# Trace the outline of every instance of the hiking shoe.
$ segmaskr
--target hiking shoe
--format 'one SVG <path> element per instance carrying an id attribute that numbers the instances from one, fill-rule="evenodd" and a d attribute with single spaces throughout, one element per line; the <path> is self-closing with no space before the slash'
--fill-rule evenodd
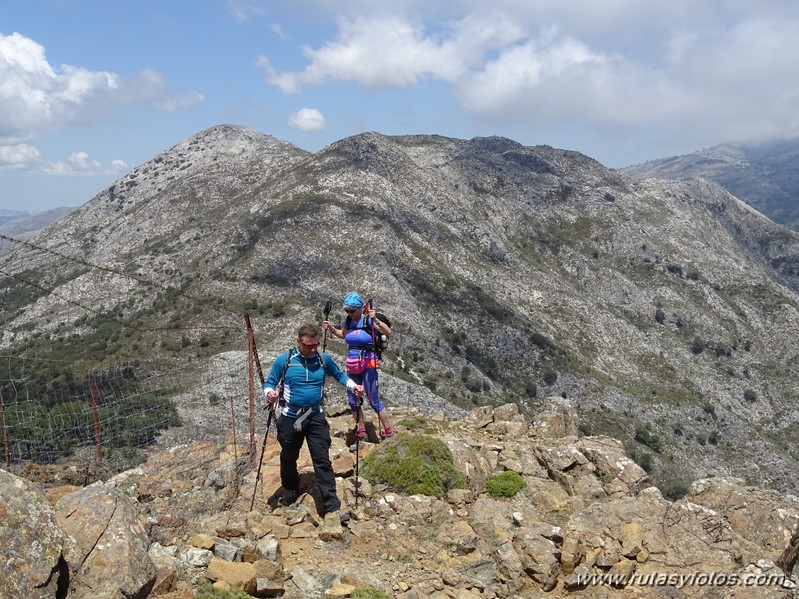
<path id="1" fill-rule="evenodd" d="M 279 500 L 280 505 L 287 507 L 291 506 L 297 501 L 298 497 L 298 490 L 285 490 L 283 494 Z"/>
<path id="2" fill-rule="evenodd" d="M 350 512 L 348 511 L 339 511 L 339 522 L 343 525 L 350 521 L 351 517 Z"/>
<path id="3" fill-rule="evenodd" d="M 358 429 L 358 430 L 356 435 L 358 440 L 363 441 L 367 436 L 366 430 L 363 428 Z"/>
<path id="4" fill-rule="evenodd" d="M 383 430 L 380 433 L 381 438 L 385 439 L 394 436 L 394 432 L 392 427 L 388 426 Z"/>

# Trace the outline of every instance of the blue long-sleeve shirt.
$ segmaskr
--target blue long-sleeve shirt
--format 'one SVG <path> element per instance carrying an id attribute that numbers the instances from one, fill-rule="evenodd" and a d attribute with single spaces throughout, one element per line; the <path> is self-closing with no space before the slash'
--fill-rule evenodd
<path id="1" fill-rule="evenodd" d="M 278 388 L 281 377 L 285 368 L 285 373 L 283 398 L 285 402 L 283 409 L 283 415 L 295 417 L 299 409 L 318 405 L 322 400 L 325 373 L 341 384 L 350 387 L 356 385 L 336 364 L 329 355 L 317 352 L 310 358 L 305 358 L 297 349 L 292 349 L 290 359 L 286 368 L 287 353 L 283 353 L 277 357 L 264 384 L 264 393 L 266 394 Z M 317 409 L 321 411 L 321 404 Z"/>

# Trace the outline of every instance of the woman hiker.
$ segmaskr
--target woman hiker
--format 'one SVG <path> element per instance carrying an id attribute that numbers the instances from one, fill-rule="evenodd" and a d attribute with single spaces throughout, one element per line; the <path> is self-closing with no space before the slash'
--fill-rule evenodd
<path id="1" fill-rule="evenodd" d="M 370 406 L 377 414 L 380 424 L 380 438 L 392 437 L 394 433 L 386 408 L 379 399 L 378 380 L 379 356 L 375 349 L 374 344 L 380 335 L 390 336 L 391 330 L 387 323 L 380 321 L 371 305 L 366 312 L 362 298 L 356 292 L 351 292 L 345 297 L 343 307 L 347 316 L 341 328 L 335 328 L 327 319 L 323 323 L 323 328 L 347 343 L 348 349 L 346 367 L 347 373 L 352 380 L 363 385 Z M 349 404 L 357 424 L 357 440 L 363 440 L 366 436 L 365 425 L 359 399 L 353 391 L 348 389 Z"/>

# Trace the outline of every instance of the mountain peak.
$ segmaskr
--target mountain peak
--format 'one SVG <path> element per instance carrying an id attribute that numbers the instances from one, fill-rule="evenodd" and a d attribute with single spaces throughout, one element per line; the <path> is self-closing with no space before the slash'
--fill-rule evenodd
<path id="1" fill-rule="evenodd" d="M 397 327 L 382 365 L 381 391 L 391 406 L 411 397 L 437 398 L 462 408 L 513 400 L 526 414 L 535 410 L 543 394 L 574 398 L 586 432 L 616 435 L 639 461 L 649 461 L 656 485 L 724 471 L 788 493 L 799 473 L 798 453 L 779 439 L 792 438 L 791 403 L 797 395 L 799 337 L 799 236 L 746 208 L 719 185 L 708 181 L 632 181 L 579 153 L 545 146 L 524 146 L 501 136 L 461 140 L 437 136 L 385 136 L 373 131 L 343 139 L 313 154 L 239 126 L 222 125 L 206 130 L 139 167 L 37 239 L 37 248 L 4 259 L 4 331 L 0 347 L 10 355 L 38 356 L 31 398 L 89 376 L 86 371 L 130 359 L 197 383 L 198 388 L 182 389 L 176 398 L 242 395 L 221 364 L 241 350 L 243 313 L 251 313 L 268 351 L 279 352 L 294 340 L 299 322 L 320 320 L 320 307 L 354 289 L 373 299 Z M 327 350 L 339 356 L 346 347 L 332 339 Z M 211 385 L 204 375 L 212 369 L 220 374 Z"/>

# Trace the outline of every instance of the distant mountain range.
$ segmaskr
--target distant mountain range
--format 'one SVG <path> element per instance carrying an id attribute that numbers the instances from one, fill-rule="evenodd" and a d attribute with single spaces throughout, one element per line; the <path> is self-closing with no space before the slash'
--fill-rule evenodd
<path id="1" fill-rule="evenodd" d="M 678 179 L 701 177 L 713 180 L 737 197 L 777 223 L 799 232 L 799 139 L 778 141 L 761 144 L 722 144 L 688 154 L 657 159 L 618 169 L 637 179 L 653 178 Z M 76 207 L 61 207 L 33 214 L 16 210 L 0 210 L 0 233 L 11 236 L 28 235 L 46 227 L 73 211 Z"/>
<path id="2" fill-rule="evenodd" d="M 34 214 L 26 212 L 11 210 L 0 210 L 0 234 L 19 239 L 27 239 L 37 232 L 56 222 L 77 208 L 73 207 L 61 207 Z M 0 255 L 10 251 L 14 247 L 6 243 L 0 243 Z"/>
<path id="3" fill-rule="evenodd" d="M 580 153 L 493 137 L 462 140 L 432 135 L 394 136 L 366 133 L 337 141 L 315 153 L 240 126 L 221 125 L 199 133 L 136 168 L 18 250 L 1 258 L 2 286 L 0 353 L 38 361 L 29 393 L 64 387 L 94 370 L 134 361 L 138 370 L 153 369 L 190 382 L 211 371 L 219 397 L 242 397 L 241 381 L 223 372 L 224 357 L 243 351 L 242 313 L 251 312 L 262 352 L 273 355 L 292 343 L 300 321 L 321 319 L 321 306 L 333 299 L 340 320 L 340 300 L 351 289 L 373 298 L 395 328 L 381 378 L 389 405 L 435 398 L 459 408 L 513 402 L 532 415 L 544 396 L 564 396 L 576 407 L 584 434 L 605 434 L 618 438 L 661 486 L 724 472 L 754 483 L 796 493 L 799 459 L 799 235 L 756 212 L 710 179 L 634 179 L 630 170 L 611 170 Z M 345 347 L 334 339 L 326 348 L 340 357 Z"/>
<path id="4" fill-rule="evenodd" d="M 659 159 L 620 169 L 624 172 L 638 179 L 650 178 L 681 179 L 693 177 L 703 177 L 716 182 L 731 193 L 774 221 L 799 232 L 799 139 L 759 144 L 724 144 L 685 155 Z"/>

